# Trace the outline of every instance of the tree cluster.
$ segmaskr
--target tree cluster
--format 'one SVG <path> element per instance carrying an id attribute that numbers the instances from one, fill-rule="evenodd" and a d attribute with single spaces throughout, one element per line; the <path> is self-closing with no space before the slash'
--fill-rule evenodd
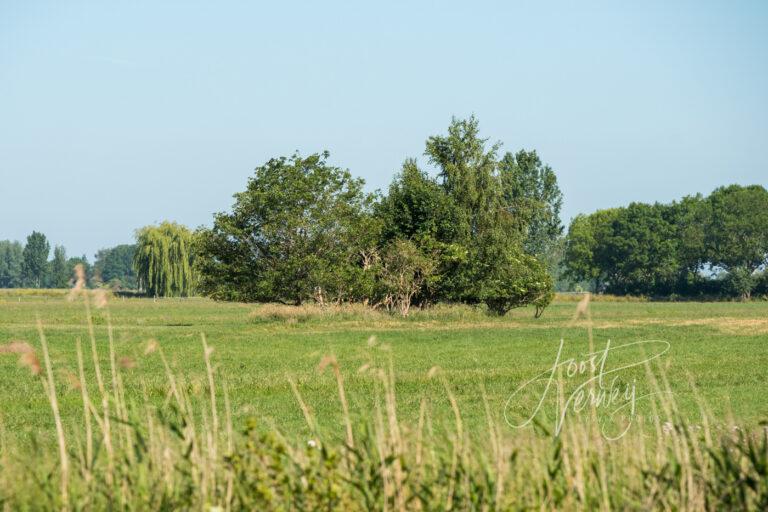
<path id="1" fill-rule="evenodd" d="M 74 281 L 74 267 L 81 263 L 85 269 L 88 286 L 100 286 L 105 283 L 115 289 L 126 288 L 135 288 L 135 278 L 131 264 L 134 246 L 123 245 L 108 249 L 103 249 L 96 254 L 94 265 L 90 264 L 85 255 L 81 257 L 67 257 L 66 250 L 63 246 L 55 246 L 51 255 L 50 243 L 44 234 L 34 231 L 27 237 L 25 245 L 17 241 L 4 240 L 0 241 L 0 288 L 68 288 Z"/>
<path id="2" fill-rule="evenodd" d="M 93 268 L 93 272 L 94 279 L 113 289 L 124 290 L 133 290 L 137 289 L 138 285 L 136 274 L 133 267 L 133 261 L 136 248 L 136 244 L 122 244 L 114 247 L 102 249 L 96 253 Z"/>
<path id="3" fill-rule="evenodd" d="M 651 204 L 633 203 L 626 207 L 602 210 L 574 218 L 568 230 L 564 259 L 565 272 L 573 279 L 588 282 L 593 291 L 652 296 L 721 297 L 734 296 L 748 299 L 753 292 L 768 293 L 765 267 L 768 260 L 768 192 L 760 185 L 747 186 L 732 185 L 716 189 L 709 197 L 689 196 L 670 204 Z"/>
<path id="4" fill-rule="evenodd" d="M 274 158 L 256 169 L 244 192 L 236 194 L 232 211 L 216 214 L 212 229 L 199 229 L 195 235 L 195 254 L 200 292 L 220 300 L 273 301 L 298 304 L 310 300 L 322 303 L 354 301 L 395 309 L 406 315 L 412 305 L 443 301 L 485 304 L 500 315 L 515 307 L 534 303 L 539 314 L 552 298 L 552 280 L 540 258 L 562 232 L 559 215 L 562 199 L 553 170 L 542 163 L 535 151 L 499 154 L 499 144 L 490 144 L 479 136 L 477 119 L 453 120 L 447 134 L 428 138 L 425 154 L 436 175 L 431 177 L 413 158 L 406 161 L 385 195 L 364 193 L 364 181 L 327 162 L 328 154 Z"/>

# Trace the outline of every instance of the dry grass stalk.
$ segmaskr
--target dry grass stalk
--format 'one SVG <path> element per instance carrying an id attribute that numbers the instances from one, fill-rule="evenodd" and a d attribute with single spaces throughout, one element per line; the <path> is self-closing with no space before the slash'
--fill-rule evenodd
<path id="1" fill-rule="evenodd" d="M 228 387 L 225 379 L 223 382 L 223 391 L 225 414 L 226 433 L 227 445 L 227 453 L 230 455 L 234 454 L 234 437 L 231 412 L 231 403 L 230 403 Z M 234 489 L 234 473 L 231 467 L 227 466 L 226 475 L 226 485 L 225 498 L 226 510 L 229 511 L 231 506 Z"/>
<path id="2" fill-rule="evenodd" d="M 106 289 L 100 288 L 92 290 L 94 306 L 97 309 L 101 309 L 107 306 L 108 299 L 107 301 L 108 294 Z"/>
<path id="3" fill-rule="evenodd" d="M 307 406 L 300 393 L 296 383 L 292 377 L 288 376 L 287 380 L 304 416 L 305 420 L 310 431 L 313 435 L 317 435 L 317 427 L 312 414 L 308 406 Z"/>
<path id="4" fill-rule="evenodd" d="M 331 367 L 335 377 L 339 399 L 341 404 L 343 417 L 346 431 L 346 440 L 347 444 L 350 448 L 354 448 L 354 438 L 352 424 L 342 376 L 338 362 L 335 356 L 324 356 L 318 367 L 318 371 L 322 372 L 327 366 Z"/>
<path id="5" fill-rule="evenodd" d="M 46 371 L 47 380 L 43 380 L 44 387 L 50 403 L 54 418 L 59 451 L 61 482 L 61 498 L 63 509 L 68 511 L 69 507 L 69 476 L 70 466 L 65 437 L 58 401 L 56 393 L 53 372 L 46 339 L 43 331 L 42 322 L 38 316 L 37 323 L 38 334 L 40 339 Z"/>
<path id="6" fill-rule="evenodd" d="M 91 354 L 98 388 L 101 399 L 102 413 L 102 417 L 98 419 L 97 423 L 103 431 L 103 441 L 108 461 L 108 468 L 105 477 L 108 483 L 112 483 L 114 479 L 114 449 L 113 445 L 110 418 L 109 395 L 106 388 L 102 374 L 91 310 L 89 293 L 82 293 L 85 311 L 85 314 L 91 349 Z M 81 289 L 84 284 L 84 272 L 82 266 L 78 265 L 75 269 L 77 280 L 74 290 L 78 289 L 77 283 L 82 283 Z"/>
<path id="7" fill-rule="evenodd" d="M 209 453 L 210 465 L 212 466 L 218 458 L 217 442 L 219 435 L 219 421 L 216 400 L 216 391 L 213 371 L 210 359 L 214 349 L 208 346 L 204 333 L 201 333 L 201 338 L 208 382 L 209 391 L 212 426 L 212 430 L 209 436 Z M 211 467 L 211 486 L 215 488 L 216 483 L 215 472 Z"/>
<path id="8" fill-rule="evenodd" d="M 397 414 L 394 374 L 392 358 L 390 352 L 389 361 L 388 372 L 380 371 L 379 376 L 383 384 L 384 388 L 391 452 L 394 457 L 393 468 L 395 499 L 396 508 L 401 511 L 405 509 L 406 498 L 404 494 L 403 485 L 405 477 L 402 466 L 401 461 L 404 454 L 404 446 Z"/>
<path id="9" fill-rule="evenodd" d="M 84 290 L 86 283 L 86 278 L 84 268 L 82 264 L 78 264 L 74 266 L 75 279 L 75 283 L 73 287 L 70 291 L 67 296 L 67 300 L 71 301 L 75 300 L 80 293 Z"/>

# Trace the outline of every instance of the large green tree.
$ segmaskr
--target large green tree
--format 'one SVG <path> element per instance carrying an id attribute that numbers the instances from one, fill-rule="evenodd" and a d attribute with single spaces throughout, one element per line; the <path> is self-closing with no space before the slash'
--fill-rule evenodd
<path id="1" fill-rule="evenodd" d="M 667 295 L 672 292 L 678 274 L 677 243 L 675 236 L 675 227 L 666 220 L 663 214 L 665 206 L 658 204 L 650 205 L 639 203 L 631 203 L 628 207 L 619 209 L 609 231 L 595 251 L 598 263 L 607 273 L 608 291 L 621 294 L 650 295 Z"/>
<path id="2" fill-rule="evenodd" d="M 136 231 L 136 248 L 134 255 L 133 262 L 139 288 L 150 296 L 161 297 L 190 296 L 193 292 L 195 281 L 193 274 L 192 233 L 184 226 L 169 222 L 164 222 L 156 226 L 146 226 Z"/>
<path id="3" fill-rule="evenodd" d="M 479 137 L 479 124 L 476 118 L 471 117 L 465 120 L 453 119 L 446 135 L 430 136 L 427 141 L 425 153 L 431 163 L 437 167 L 443 189 L 457 207 L 457 215 L 455 228 L 457 241 L 468 243 L 491 230 L 509 230 L 511 236 L 512 216 L 502 210 L 503 204 L 502 190 L 497 171 L 497 157 L 500 143 L 488 144 L 488 139 Z"/>
<path id="4" fill-rule="evenodd" d="M 510 210 L 524 236 L 524 247 L 528 253 L 542 257 L 551 252 L 564 230 L 559 216 L 563 200 L 554 171 L 548 165 L 544 165 L 536 152 L 522 150 L 514 154 L 507 152 L 499 162 L 499 169 L 505 206 Z"/>
<path id="5" fill-rule="evenodd" d="M 706 239 L 709 222 L 709 214 L 706 202 L 701 194 L 687 196 L 666 206 L 662 213 L 675 230 L 674 239 L 676 245 L 677 273 L 677 281 L 674 287 L 674 293 L 682 296 L 691 296 L 718 293 L 714 288 L 716 283 L 708 277 L 707 268 L 709 264 L 706 248 Z"/>
<path id="6" fill-rule="evenodd" d="M 203 292 L 217 298 L 248 301 L 277 301 L 299 304 L 311 298 L 343 300 L 353 292 L 355 275 L 371 245 L 360 225 L 371 225 L 369 219 L 374 197 L 363 192 L 363 180 L 352 177 L 349 171 L 328 165 L 328 152 L 305 157 L 295 154 L 291 157 L 274 158 L 256 169 L 244 192 L 236 194 L 232 213 L 217 213 L 212 229 L 201 229 L 197 234 L 198 266 L 201 271 L 201 288 Z"/>
<path id="7" fill-rule="evenodd" d="M 512 308 L 536 302 L 542 309 L 552 298 L 552 281 L 540 261 L 533 257 L 525 257 L 523 244 L 526 238 L 519 228 L 530 219 L 509 207 L 498 159 L 499 143 L 488 144 L 488 140 L 480 137 L 478 122 L 473 116 L 466 120 L 453 120 L 446 135 L 433 136 L 427 140 L 426 153 L 431 163 L 437 167 L 441 185 L 455 208 L 453 239 L 442 241 L 453 247 L 452 254 L 456 256 L 443 266 L 440 287 L 440 298 L 470 302 L 484 302 L 494 311 L 502 315 Z"/>
<path id="8" fill-rule="evenodd" d="M 2 240 L 0 243 L 0 288 L 15 288 L 23 285 L 23 279 L 22 270 L 24 258 L 23 255 L 23 245 L 17 241 Z"/>
<path id="9" fill-rule="evenodd" d="M 577 216 L 571 223 L 566 246 L 565 261 L 570 276 L 576 280 L 592 281 L 594 291 L 606 291 L 618 294 L 666 295 L 672 292 L 677 281 L 679 269 L 675 226 L 668 221 L 667 206 L 658 204 L 652 205 L 633 203 L 627 207 L 599 211 L 587 216 Z"/>
<path id="10" fill-rule="evenodd" d="M 598 252 L 613 231 L 613 222 L 619 214 L 619 209 L 607 209 L 598 211 L 588 215 L 577 215 L 571 222 L 566 239 L 564 261 L 567 276 L 574 281 L 585 281 L 591 284 L 592 291 L 597 292 L 603 291 L 607 283 L 608 276 L 612 271 L 603 259 L 599 257 Z"/>
<path id="11" fill-rule="evenodd" d="M 443 276 L 450 280 L 452 271 L 458 263 L 467 261 L 468 254 L 465 246 L 458 243 L 461 212 L 457 204 L 438 181 L 419 168 L 415 160 L 409 158 L 403 165 L 402 169 L 395 177 L 387 193 L 376 206 L 375 214 L 382 226 L 381 245 L 385 246 L 394 240 L 412 240 L 422 253 L 429 256 L 438 267 L 421 282 L 422 287 L 414 297 L 415 302 L 434 301 L 445 297 L 446 285 L 442 282 Z"/>
<path id="12" fill-rule="evenodd" d="M 760 185 L 745 186 L 731 185 L 716 189 L 707 199 L 709 221 L 707 225 L 705 242 L 708 259 L 712 265 L 722 268 L 732 274 L 731 283 L 738 283 L 734 288 L 742 297 L 749 298 L 754 282 L 751 276 L 757 269 L 766 264 L 768 256 L 768 192 Z"/>
<path id="13" fill-rule="evenodd" d="M 27 237 L 27 242 L 23 251 L 23 259 L 22 272 L 25 285 L 36 288 L 40 288 L 45 282 L 48 267 L 47 263 L 50 250 L 50 245 L 44 234 L 34 231 Z"/>

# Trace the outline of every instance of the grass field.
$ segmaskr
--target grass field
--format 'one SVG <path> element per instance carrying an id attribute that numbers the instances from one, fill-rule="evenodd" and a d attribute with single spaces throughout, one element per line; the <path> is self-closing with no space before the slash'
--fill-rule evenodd
<path id="1" fill-rule="evenodd" d="M 318 309 L 214 302 L 202 299 L 112 299 L 108 308 L 92 311 L 102 361 L 107 364 L 107 315 L 111 315 L 116 352 L 128 395 L 139 395 L 144 384 L 151 399 L 161 403 L 167 392 L 165 372 L 157 354 L 143 355 L 149 339 L 158 340 L 174 371 L 183 376 L 191 396 L 205 396 L 206 377 L 200 336 L 202 332 L 215 351 L 212 357 L 218 377 L 228 384 L 236 430 L 252 416 L 264 427 L 276 426 L 289 436 L 307 436 L 307 426 L 287 379 L 292 378 L 323 429 L 338 431 L 342 421 L 335 380 L 330 372 L 317 370 L 323 355 L 336 355 L 344 378 L 353 418 L 369 415 L 376 395 L 370 367 L 394 368 L 398 414 L 405 423 L 418 421 L 421 397 L 431 397 L 430 407 L 438 425 L 440 417 L 450 419 L 451 408 L 442 388 L 447 382 L 456 397 L 469 431 L 486 423 L 482 394 L 486 394 L 492 413 L 501 419 L 508 399 L 520 384 L 553 366 L 561 337 L 565 340 L 562 360 L 590 352 L 586 319 L 572 320 L 577 302 L 557 301 L 537 320 L 530 309 L 515 310 L 502 319 L 468 307 L 439 307 L 426 311 L 416 311 L 407 319 L 357 308 L 322 313 Z M 655 361 L 662 365 L 683 415 L 692 423 L 699 422 L 700 411 L 691 382 L 724 428 L 732 424 L 754 425 L 768 416 L 768 302 L 734 303 L 669 303 L 592 301 L 591 308 L 594 344 L 598 350 L 610 339 L 613 346 L 643 340 L 666 340 L 670 349 Z M 35 317 L 40 316 L 50 348 L 65 428 L 75 423 L 83 415 L 79 391 L 68 383 L 77 371 L 75 348 L 78 336 L 87 347 L 88 333 L 83 303 L 66 301 L 63 293 L 38 295 L 7 290 L 0 295 L 0 344 L 22 339 L 39 348 Z M 38 381 L 10 355 L 0 356 L 0 414 L 8 435 L 24 445 L 34 437 L 53 440 L 53 422 L 47 399 Z M 641 345 L 610 354 L 607 365 L 613 367 L 641 360 L 658 345 Z M 638 397 L 648 392 L 650 386 L 643 365 L 620 371 L 620 385 L 635 382 Z M 523 417 L 544 389 L 535 387 L 515 401 L 509 412 Z M 652 417 L 646 401 L 637 400 L 638 414 Z M 87 365 L 87 382 L 93 382 L 92 367 Z"/>
<path id="2" fill-rule="evenodd" d="M 4 510 L 227 510 L 688 510 L 767 509 L 768 497 L 768 405 L 764 398 L 768 389 L 768 303 L 655 303 L 562 297 L 538 319 L 523 308 L 501 318 L 467 306 L 437 306 L 403 318 L 357 306 L 321 308 L 217 303 L 201 299 L 163 300 L 108 298 L 101 292 L 81 292 L 70 302 L 65 291 L 0 291 L 0 504 Z"/>

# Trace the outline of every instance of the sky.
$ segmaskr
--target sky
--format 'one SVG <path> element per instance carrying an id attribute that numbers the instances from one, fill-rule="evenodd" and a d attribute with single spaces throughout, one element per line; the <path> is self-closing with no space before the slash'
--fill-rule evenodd
<path id="1" fill-rule="evenodd" d="M 48 2 L 0 0 L 0 239 L 24 240 L 33 229 L 45 233 L 53 244 L 64 244 L 69 255 L 93 255 L 98 249 L 132 241 L 135 228 L 169 219 L 193 227 L 211 224 L 213 212 L 228 210 L 255 167 L 276 156 L 330 150 L 332 163 L 366 179 L 368 190 L 386 189 L 406 157 L 417 157 L 425 165 L 424 142 L 428 136 L 444 133 L 452 117 L 478 116 L 482 136 L 504 143 L 503 150 L 534 149 L 556 172 L 564 195 L 563 222 L 578 214 L 637 201 L 669 201 L 731 183 L 768 185 L 768 1 L 618 2 L 316 2 Z"/>

